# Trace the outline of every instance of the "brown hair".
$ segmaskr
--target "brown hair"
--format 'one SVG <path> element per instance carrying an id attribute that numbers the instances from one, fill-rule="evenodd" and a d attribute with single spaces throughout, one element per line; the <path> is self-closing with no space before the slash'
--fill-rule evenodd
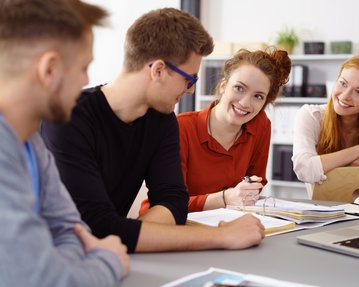
<path id="1" fill-rule="evenodd" d="M 242 65 L 247 64 L 253 65 L 262 71 L 270 80 L 270 88 L 263 110 L 268 103 L 272 103 L 278 96 L 280 88 L 287 82 L 291 67 L 291 61 L 286 51 L 277 49 L 273 47 L 269 47 L 263 51 L 262 50 L 252 51 L 252 52 L 245 49 L 241 49 L 234 54 L 233 57 L 225 61 L 222 71 L 222 79 L 217 85 L 216 90 L 216 94 L 219 95 L 219 88 L 223 79 L 227 81 L 235 70 Z"/>
<path id="2" fill-rule="evenodd" d="M 161 9 L 153 10 L 143 15 L 135 21 L 127 31 L 125 46 L 125 57 L 124 64 L 125 68 L 128 72 L 141 70 L 146 62 L 159 58 L 171 62 L 177 66 L 186 62 L 192 52 L 205 56 L 209 55 L 213 50 L 213 39 L 204 28 L 198 19 L 186 12 L 173 8 L 163 8 Z"/>
<path id="3" fill-rule="evenodd" d="M 103 20 L 107 15 L 106 11 L 97 6 L 85 3 L 79 0 L 1 0 L 0 5 L 0 43 L 13 41 L 16 43 L 32 40 L 47 39 L 78 39 L 82 37 L 84 30 L 94 25 L 101 25 Z"/>
<path id="4" fill-rule="evenodd" d="M 321 123 L 321 129 L 318 141 L 317 147 L 317 151 L 319 155 L 324 154 L 331 153 L 342 149 L 342 140 L 340 130 L 340 116 L 335 112 L 333 103 L 333 99 L 334 98 L 330 97 Z M 337 80 L 339 79 L 343 69 L 348 68 L 354 68 L 359 69 L 359 55 L 352 57 L 344 62 L 341 67 Z M 358 137 L 355 144 L 359 144 L 359 135 Z M 358 125 L 359 127 L 359 120 Z"/>

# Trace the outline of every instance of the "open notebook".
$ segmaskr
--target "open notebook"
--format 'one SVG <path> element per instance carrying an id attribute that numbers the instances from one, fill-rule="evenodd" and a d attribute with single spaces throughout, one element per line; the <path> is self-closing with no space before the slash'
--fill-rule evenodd
<path id="1" fill-rule="evenodd" d="M 244 215 L 245 212 L 229 209 L 222 208 L 218 209 L 196 212 L 188 213 L 187 224 L 202 224 L 212 226 L 218 226 L 220 221 L 231 221 Z M 271 217 L 261 215 L 253 214 L 255 216 L 260 219 L 265 228 L 265 234 L 268 235 L 285 231 L 294 230 L 296 226 L 294 222 L 289 221 Z"/>

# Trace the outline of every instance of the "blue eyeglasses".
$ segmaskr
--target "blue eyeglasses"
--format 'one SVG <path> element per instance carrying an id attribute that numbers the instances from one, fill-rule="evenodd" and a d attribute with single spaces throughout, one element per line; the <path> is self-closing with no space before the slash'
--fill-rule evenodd
<path id="1" fill-rule="evenodd" d="M 167 66 L 172 70 L 183 76 L 187 81 L 188 79 L 187 88 L 188 89 L 189 89 L 197 82 L 198 78 L 198 76 L 197 75 L 191 76 L 193 75 L 188 74 L 180 69 L 174 65 L 167 61 L 164 61 Z M 151 64 L 148 66 L 150 67 L 153 65 Z"/>

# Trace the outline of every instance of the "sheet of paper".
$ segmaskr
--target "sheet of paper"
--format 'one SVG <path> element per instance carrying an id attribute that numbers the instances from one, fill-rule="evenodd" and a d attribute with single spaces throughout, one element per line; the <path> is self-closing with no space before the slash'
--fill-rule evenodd
<path id="1" fill-rule="evenodd" d="M 202 287 L 225 286 L 245 286 L 268 287 L 316 287 L 312 285 L 308 285 L 287 281 L 279 280 L 274 278 L 249 274 L 244 274 L 228 270 L 217 268 L 212 267 L 207 270 L 203 272 L 194 273 L 161 286 L 164 287 Z"/>
<path id="2" fill-rule="evenodd" d="M 342 208 L 344 209 L 346 213 L 355 214 L 353 215 L 357 214 L 359 217 L 359 204 L 349 203 L 348 204 L 344 204 L 340 205 L 332 206 L 334 208 Z"/>

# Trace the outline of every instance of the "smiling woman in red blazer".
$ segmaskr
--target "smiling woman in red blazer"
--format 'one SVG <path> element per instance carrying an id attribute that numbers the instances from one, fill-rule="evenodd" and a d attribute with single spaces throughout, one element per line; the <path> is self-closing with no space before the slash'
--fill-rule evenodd
<path id="1" fill-rule="evenodd" d="M 266 106 L 277 98 L 281 86 L 286 83 L 291 67 L 291 62 L 288 56 L 287 52 L 271 48 L 266 51 L 256 51 L 252 52 L 242 49 L 237 52 L 232 58 L 226 61 L 223 68 L 222 77 L 217 86 L 216 91 L 218 99 L 203 111 L 181 113 L 177 116 L 180 129 L 180 149 L 182 168 L 187 189 L 190 195 L 189 212 L 225 207 L 227 205 L 249 205 L 255 203 L 263 186 L 267 183 L 266 170 L 270 143 L 271 129 L 271 124 L 264 110 Z M 243 180 L 243 176 L 249 176 Z"/>

